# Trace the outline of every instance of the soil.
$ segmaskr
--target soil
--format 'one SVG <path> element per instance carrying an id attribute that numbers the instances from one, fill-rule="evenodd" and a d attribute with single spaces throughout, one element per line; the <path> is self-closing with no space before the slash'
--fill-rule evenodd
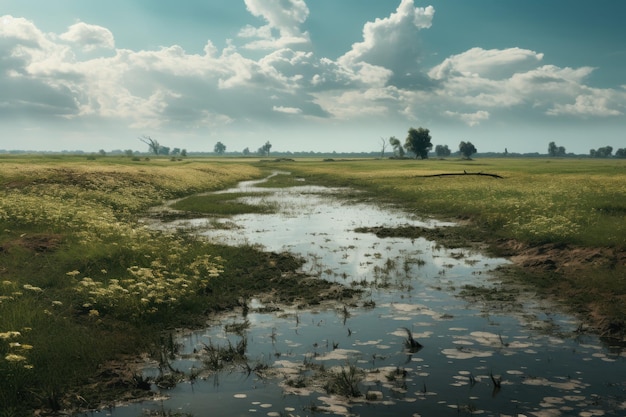
<path id="1" fill-rule="evenodd" d="M 514 283 L 529 284 L 543 296 L 560 302 L 574 314 L 580 317 L 594 332 L 609 338 L 626 341 L 626 320 L 607 314 L 606 303 L 612 303 L 622 305 L 626 304 L 626 294 L 615 294 L 612 288 L 602 289 L 585 280 L 590 271 L 626 271 L 626 251 L 613 248 L 583 247 L 557 243 L 541 244 L 530 244 L 511 239 L 488 242 L 470 242 L 461 236 L 456 227 L 423 228 L 410 226 L 397 227 L 399 228 L 375 227 L 363 227 L 355 230 L 362 233 L 373 233 L 380 237 L 424 238 L 435 241 L 452 248 L 462 246 L 473 245 L 496 256 L 506 258 L 512 262 L 512 267 L 500 268 L 501 275 L 509 279 Z M 580 294 L 590 290 L 602 295 L 594 297 L 602 302 L 585 300 Z"/>

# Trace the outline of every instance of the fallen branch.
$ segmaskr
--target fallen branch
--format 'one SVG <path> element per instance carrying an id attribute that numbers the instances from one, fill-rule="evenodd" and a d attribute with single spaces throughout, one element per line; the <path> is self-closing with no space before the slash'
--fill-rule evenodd
<path id="1" fill-rule="evenodd" d="M 416 177 L 434 177 L 455 176 L 475 175 L 480 176 L 487 176 L 499 179 L 505 178 L 497 174 L 484 173 L 480 172 L 476 173 L 471 173 L 464 171 L 462 172 L 464 173 L 443 173 L 439 174 L 423 175 L 419 175 Z"/>

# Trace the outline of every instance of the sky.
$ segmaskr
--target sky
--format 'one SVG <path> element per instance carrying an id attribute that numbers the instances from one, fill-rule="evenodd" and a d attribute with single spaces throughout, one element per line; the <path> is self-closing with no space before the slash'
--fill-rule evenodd
<path id="1" fill-rule="evenodd" d="M 433 145 L 447 145 L 455 152 L 461 141 L 471 141 L 479 152 L 547 153 L 548 143 L 553 141 L 570 152 L 588 154 L 592 147 L 626 148 L 626 1 L 618 0 L 471 0 L 186 0 L 182 1 L 126 0 L 0 0 L 0 149 L 46 151 L 149 150 L 139 138 L 148 135 L 162 145 L 194 152 L 211 151 L 219 140 L 228 152 L 255 151 L 269 140 L 273 151 L 356 152 L 379 151 L 392 135 L 404 142 L 409 127 L 430 129 Z"/>

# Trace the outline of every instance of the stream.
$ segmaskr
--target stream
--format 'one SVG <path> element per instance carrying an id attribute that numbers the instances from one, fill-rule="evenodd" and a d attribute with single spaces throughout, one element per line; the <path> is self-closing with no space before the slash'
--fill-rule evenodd
<path id="1" fill-rule="evenodd" d="M 228 245 L 257 245 L 268 251 L 292 253 L 307 260 L 302 269 L 306 273 L 363 290 L 363 295 L 353 303 L 335 303 L 304 310 L 264 304 L 262 300 L 251 299 L 245 319 L 240 311 L 228 313 L 198 331 L 179 333 L 175 341 L 180 348 L 170 366 L 193 376 L 169 389 L 152 387 L 161 393 L 156 399 L 83 414 L 127 417 L 147 415 L 212 416 L 447 416 L 470 415 L 497 416 L 626 416 L 626 352 L 580 330 L 579 321 L 527 292 L 505 290 L 493 271 L 509 261 L 490 257 L 468 249 L 450 249 L 423 238 L 378 237 L 372 233 L 357 233 L 357 227 L 456 227 L 451 223 L 420 219 L 402 212 L 365 203 L 348 203 L 340 198 L 345 190 L 305 185 L 278 189 L 258 188 L 259 181 L 248 181 L 226 192 L 254 193 L 245 202 L 277 204 L 278 213 L 240 215 L 216 221 L 203 218 L 151 224 L 155 228 L 185 230 Z M 220 372 L 204 372 L 207 347 L 244 346 L 247 365 L 222 368 Z M 354 398 L 330 393 L 329 386 L 353 390 Z M 144 370 L 144 377 L 155 377 L 161 372 L 155 363 Z M 411 337 L 422 346 L 407 343 Z M 245 326 L 237 331 L 232 330 L 245 321 Z"/>

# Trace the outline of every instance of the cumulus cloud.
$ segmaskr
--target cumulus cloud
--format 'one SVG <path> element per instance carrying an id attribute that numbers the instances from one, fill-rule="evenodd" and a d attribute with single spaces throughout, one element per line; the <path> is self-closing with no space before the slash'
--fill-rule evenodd
<path id="1" fill-rule="evenodd" d="M 101 26 L 87 24 L 83 22 L 79 22 L 69 27 L 68 31 L 60 35 L 59 38 L 66 41 L 74 43 L 86 51 L 92 51 L 99 48 L 113 49 L 115 45 L 113 34 L 107 29 Z"/>
<path id="2" fill-rule="evenodd" d="M 0 114 L 5 116 L 17 113 L 53 118 L 100 120 L 139 129 L 204 129 L 245 124 L 249 125 L 306 119 L 329 119 L 333 122 L 354 121 L 449 122 L 454 119 L 469 126 L 490 123 L 506 112 L 530 112 L 539 117 L 614 117 L 624 114 L 626 90 L 596 89 L 587 86 L 587 79 L 594 69 L 590 67 L 570 68 L 550 65 L 542 53 L 522 48 L 494 49 L 476 48 L 448 57 L 433 67 L 425 68 L 421 62 L 419 32 L 433 25 L 434 7 L 415 7 L 414 0 L 402 0 L 398 8 L 388 16 L 364 24 L 362 39 L 336 60 L 320 57 L 302 46 L 309 42 L 308 34 L 301 29 L 310 12 L 303 0 L 245 0 L 248 10 L 267 24 L 259 27 L 246 26 L 238 34 L 246 43 L 238 48 L 233 40 L 220 50 L 209 40 L 200 53 L 191 53 L 176 44 L 148 50 L 116 49 L 113 34 L 104 27 L 78 22 L 61 34 L 44 33 L 31 21 L 10 16 L 0 17 Z"/>
<path id="3" fill-rule="evenodd" d="M 457 76 L 472 77 L 474 76 L 493 79 L 501 79 L 510 77 L 515 73 L 521 72 L 535 68 L 538 62 L 543 59 L 543 54 L 529 50 L 518 48 L 510 48 L 502 50 L 493 49 L 487 50 L 477 47 L 469 50 L 463 53 L 446 58 L 443 62 L 430 70 L 428 74 L 432 78 L 438 80 L 446 79 Z"/>
<path id="4" fill-rule="evenodd" d="M 546 114 L 553 116 L 563 115 L 578 116 L 584 116 L 582 117 L 593 116 L 605 117 L 612 116 L 618 116 L 624 114 L 620 111 L 609 108 L 609 99 L 606 97 L 590 95 L 581 95 L 576 97 L 574 104 L 556 104 L 553 108 L 548 110 Z"/>
<path id="5" fill-rule="evenodd" d="M 338 63 L 347 67 L 377 66 L 389 71 L 389 82 L 394 85 L 407 87 L 412 86 L 423 86 L 426 80 L 419 65 L 421 53 L 418 32 L 431 26 L 435 11 L 432 6 L 424 7 L 414 7 L 414 0 L 402 0 L 397 10 L 388 17 L 366 23 L 363 29 L 363 41 L 353 44 L 351 50 L 338 59 Z"/>
<path id="6" fill-rule="evenodd" d="M 309 10 L 304 0 L 245 0 L 247 10 L 252 14 L 265 20 L 268 24 L 260 27 L 255 27 L 248 25 L 239 32 L 239 36 L 243 38 L 249 38 L 256 39 L 247 43 L 243 48 L 257 50 L 277 49 L 300 44 L 309 44 L 309 36 L 307 32 L 302 32 L 300 27 L 306 20 L 309 14 Z M 278 36 L 275 36 L 274 32 L 278 32 Z"/>

